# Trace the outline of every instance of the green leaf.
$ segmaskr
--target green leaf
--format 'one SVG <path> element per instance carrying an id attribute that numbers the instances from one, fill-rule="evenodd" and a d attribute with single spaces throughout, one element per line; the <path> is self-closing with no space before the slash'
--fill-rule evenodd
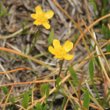
<path id="1" fill-rule="evenodd" d="M 42 84 L 40 88 L 40 91 L 42 96 L 46 95 L 47 98 L 49 94 L 49 84 Z"/>
<path id="2" fill-rule="evenodd" d="M 96 2 L 95 0 L 89 0 L 90 4 L 93 6 L 94 10 L 95 13 L 97 11 L 97 7 Z"/>
<path id="3" fill-rule="evenodd" d="M 102 0 L 102 5 L 103 3 L 101 11 L 101 16 L 103 16 L 107 14 L 108 12 L 109 14 L 109 10 L 108 3 L 109 5 L 109 0 Z"/>
<path id="4" fill-rule="evenodd" d="M 43 110 L 47 110 L 47 105 L 44 105 L 43 108 Z"/>
<path id="5" fill-rule="evenodd" d="M 107 52 L 110 52 L 110 45 L 109 43 L 106 47 Z"/>
<path id="6" fill-rule="evenodd" d="M 71 66 L 70 68 L 69 66 L 69 71 L 71 75 L 73 80 L 73 83 L 76 87 L 78 84 L 78 78 L 76 73 Z"/>
<path id="7" fill-rule="evenodd" d="M 61 86 L 59 84 L 61 80 L 61 79 L 62 78 L 58 77 L 57 76 L 55 84 L 56 86 L 56 93 L 57 93 Z"/>
<path id="8" fill-rule="evenodd" d="M 78 40 L 79 36 L 79 33 L 76 33 L 74 36 L 73 43 L 74 43 Z"/>
<path id="9" fill-rule="evenodd" d="M 42 108 L 43 108 L 41 103 L 37 103 L 35 109 L 36 110 L 42 110 Z"/>
<path id="10" fill-rule="evenodd" d="M 56 80 L 56 87 L 59 87 L 59 82 L 60 84 L 61 79 L 59 76 Z"/>
<path id="11" fill-rule="evenodd" d="M 53 43 L 52 42 L 54 37 L 54 29 L 51 29 L 51 31 L 48 38 L 48 43 L 49 45 Z"/>
<path id="12" fill-rule="evenodd" d="M 47 110 L 47 105 L 42 105 L 41 103 L 37 103 L 34 109 L 35 110 Z"/>
<path id="13" fill-rule="evenodd" d="M 83 107 L 87 109 L 88 110 L 89 108 L 90 99 L 89 92 L 87 89 L 84 94 L 84 98 Z"/>
<path id="14" fill-rule="evenodd" d="M 93 82 L 94 72 L 94 66 L 92 58 L 89 63 L 89 70 L 90 78 Z"/>
<path id="15" fill-rule="evenodd" d="M 102 27 L 102 33 L 104 34 L 104 38 L 107 40 L 110 40 L 110 29 L 106 26 L 103 24 Z M 105 46 L 107 47 L 106 48 L 107 52 L 110 52 L 110 44 L 109 44 Z"/>
<path id="16" fill-rule="evenodd" d="M 30 93 L 29 92 L 25 92 L 23 95 L 22 102 L 22 106 L 25 108 L 27 108 L 29 104 L 30 98 Z"/>
<path id="17" fill-rule="evenodd" d="M 108 40 L 109 38 L 110 40 L 110 31 L 108 27 L 103 24 L 102 26 L 102 30 L 101 28 L 103 35 L 104 33 L 104 38 Z"/>
<path id="18" fill-rule="evenodd" d="M 0 17 L 4 17 L 4 16 L 8 15 L 7 10 L 2 4 L 1 2 L 0 4 Z"/>
<path id="19" fill-rule="evenodd" d="M 5 86 L 0 88 L 2 89 L 2 90 L 4 94 L 7 94 L 9 91 L 9 89 Z"/>

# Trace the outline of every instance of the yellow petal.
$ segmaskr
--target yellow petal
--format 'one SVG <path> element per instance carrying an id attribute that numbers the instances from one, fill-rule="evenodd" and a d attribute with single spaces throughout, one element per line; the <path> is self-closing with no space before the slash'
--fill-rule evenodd
<path id="1" fill-rule="evenodd" d="M 34 19 L 38 18 L 37 17 L 37 15 L 35 14 L 31 14 L 31 17 Z"/>
<path id="2" fill-rule="evenodd" d="M 56 39 L 53 40 L 53 45 L 55 49 L 57 49 L 61 48 L 60 41 Z"/>
<path id="3" fill-rule="evenodd" d="M 48 19 L 52 18 L 54 14 L 55 13 L 51 10 L 50 10 L 46 12 L 45 13 L 45 17 Z"/>
<path id="4" fill-rule="evenodd" d="M 73 48 L 73 43 L 69 41 L 66 41 L 63 46 L 63 47 L 67 53 L 68 52 Z"/>
<path id="5" fill-rule="evenodd" d="M 63 57 L 61 56 L 56 55 L 55 58 L 62 60 L 63 60 Z"/>
<path id="6" fill-rule="evenodd" d="M 40 21 L 39 23 L 38 20 L 35 20 L 33 24 L 37 25 L 41 25 Z"/>
<path id="7" fill-rule="evenodd" d="M 48 50 L 50 53 L 55 54 L 55 50 L 51 45 L 50 47 L 49 45 Z"/>
<path id="8" fill-rule="evenodd" d="M 65 60 L 69 60 L 73 59 L 73 55 L 68 54 L 67 53 L 64 57 Z"/>
<path id="9" fill-rule="evenodd" d="M 43 25 L 46 29 L 50 29 L 50 24 L 48 22 L 44 22 L 46 23 L 43 23 Z"/>
<path id="10" fill-rule="evenodd" d="M 37 14 L 39 14 L 43 13 L 42 9 L 40 5 L 39 5 L 35 7 L 35 10 Z"/>

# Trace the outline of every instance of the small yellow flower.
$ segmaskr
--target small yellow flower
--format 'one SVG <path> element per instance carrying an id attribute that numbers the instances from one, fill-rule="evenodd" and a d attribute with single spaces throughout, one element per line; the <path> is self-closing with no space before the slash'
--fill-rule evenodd
<path id="1" fill-rule="evenodd" d="M 54 57 L 62 60 L 65 59 L 65 60 L 69 60 L 73 59 L 73 55 L 67 53 L 73 48 L 73 43 L 67 40 L 64 44 L 64 45 L 61 46 L 60 41 L 56 39 L 54 39 L 53 42 L 53 46 L 49 46 L 48 50 L 50 50 L 48 51 L 54 55 L 56 56 Z"/>
<path id="2" fill-rule="evenodd" d="M 35 13 L 30 15 L 32 16 L 31 17 L 36 20 L 34 22 L 33 24 L 38 25 L 43 25 L 46 29 L 50 29 L 49 19 L 51 19 L 53 17 L 54 13 L 52 10 L 50 10 L 46 12 L 43 11 L 40 5 L 38 5 L 35 9 Z"/>

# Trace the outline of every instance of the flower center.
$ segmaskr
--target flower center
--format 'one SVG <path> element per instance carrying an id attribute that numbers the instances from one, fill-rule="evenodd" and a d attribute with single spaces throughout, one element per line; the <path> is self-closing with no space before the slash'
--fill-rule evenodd
<path id="1" fill-rule="evenodd" d="M 41 24 L 47 21 L 47 20 L 44 15 L 43 13 L 41 14 L 37 17 L 37 21 Z"/>
<path id="2" fill-rule="evenodd" d="M 66 53 L 66 51 L 62 48 L 58 48 L 60 49 L 56 50 L 56 56 L 63 58 Z"/>

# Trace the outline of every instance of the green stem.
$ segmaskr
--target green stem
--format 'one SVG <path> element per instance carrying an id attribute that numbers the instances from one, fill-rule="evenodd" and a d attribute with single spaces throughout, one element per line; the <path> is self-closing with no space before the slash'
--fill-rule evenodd
<path id="1" fill-rule="evenodd" d="M 60 76 L 63 66 L 64 60 L 62 60 L 58 63 L 60 63 L 60 68 L 58 76 Z"/>

